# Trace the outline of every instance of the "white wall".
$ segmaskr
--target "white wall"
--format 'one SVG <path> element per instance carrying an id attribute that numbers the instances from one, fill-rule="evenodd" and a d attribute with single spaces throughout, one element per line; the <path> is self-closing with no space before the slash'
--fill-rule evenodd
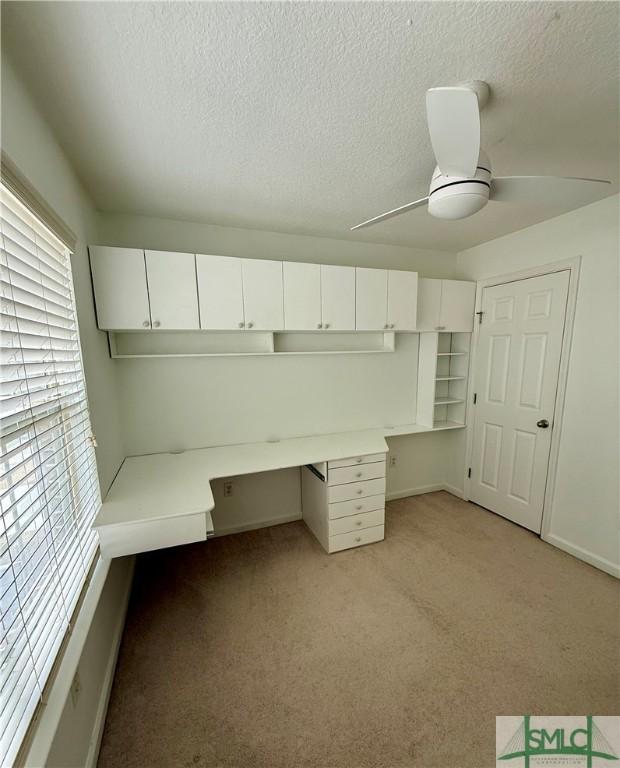
<path id="1" fill-rule="evenodd" d="M 619 432 L 619 209 L 620 197 L 614 196 L 526 229 L 459 253 L 457 258 L 459 278 L 478 279 L 506 274 L 530 267 L 577 256 L 582 258 L 555 489 L 546 540 L 602 568 L 620 575 Z M 452 465 L 451 482 L 462 487 L 463 479 L 464 440 L 461 436 Z"/>
<path id="2" fill-rule="evenodd" d="M 106 492 L 123 458 L 123 453 L 116 397 L 116 380 L 114 364 L 109 358 L 106 335 L 96 329 L 86 245 L 95 236 L 96 214 L 49 129 L 41 117 L 10 63 L 2 57 L 2 148 L 42 197 L 77 235 L 78 245 L 72 261 L 79 324 L 92 423 L 98 439 L 97 462 L 102 494 Z M 106 690 L 106 675 L 124 619 L 127 593 L 131 582 L 131 562 L 125 559 L 115 562 L 110 569 L 89 635 L 78 663 L 81 674 L 81 691 L 75 704 L 66 702 L 57 734 L 51 744 L 53 759 L 49 765 L 68 766 L 85 766 L 88 758 L 91 737 L 96 729 L 96 714 Z M 51 714 L 48 709 L 42 708 L 42 719 Z"/>

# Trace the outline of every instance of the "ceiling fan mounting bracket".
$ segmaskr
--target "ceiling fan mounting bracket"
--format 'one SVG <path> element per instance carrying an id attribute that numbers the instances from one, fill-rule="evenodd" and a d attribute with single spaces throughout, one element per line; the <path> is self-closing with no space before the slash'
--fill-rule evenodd
<path id="1" fill-rule="evenodd" d="M 459 84 L 459 86 L 473 91 L 477 96 L 480 111 L 485 107 L 488 102 L 490 95 L 490 87 L 486 82 L 479 80 L 469 80 Z"/>

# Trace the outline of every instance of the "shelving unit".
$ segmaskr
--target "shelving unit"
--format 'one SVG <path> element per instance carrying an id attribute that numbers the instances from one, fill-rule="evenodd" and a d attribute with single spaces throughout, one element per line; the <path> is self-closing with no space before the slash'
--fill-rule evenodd
<path id="1" fill-rule="evenodd" d="M 465 425 L 465 419 L 470 338 L 470 333 L 428 332 L 420 335 L 418 375 L 417 423 L 433 428 L 454 428 Z"/>
<path id="2" fill-rule="evenodd" d="M 395 351 L 395 332 L 309 332 L 303 333 L 251 331 L 154 331 L 139 332 L 109 332 L 110 356 L 117 359 L 199 357 L 311 355 L 324 354 L 371 354 L 390 353 Z"/>

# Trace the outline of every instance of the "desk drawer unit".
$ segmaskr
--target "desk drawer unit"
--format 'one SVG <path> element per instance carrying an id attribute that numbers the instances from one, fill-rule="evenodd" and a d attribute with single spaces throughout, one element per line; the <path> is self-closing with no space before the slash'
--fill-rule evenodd
<path id="1" fill-rule="evenodd" d="M 328 553 L 335 552 L 379 541 L 384 539 L 385 481 L 385 453 L 360 456 L 327 462 L 327 477 L 306 468 L 302 470 L 302 497 L 303 517 L 307 525 Z"/>
<path id="2" fill-rule="evenodd" d="M 329 469 L 332 469 L 369 463 L 381 462 L 385 462 L 385 454 L 379 453 L 381 454 L 373 454 L 362 456 L 352 457 L 328 462 Z"/>
<path id="3" fill-rule="evenodd" d="M 385 477 L 385 459 L 384 461 L 333 469 L 328 468 L 328 486 L 334 486 L 357 482 L 361 480 L 367 480 Z"/>
<path id="4" fill-rule="evenodd" d="M 363 529 L 370 527 L 384 524 L 384 510 L 382 509 L 340 518 L 329 521 L 329 535 L 332 536 Z"/>
<path id="5" fill-rule="evenodd" d="M 348 483 L 336 486 L 328 486 L 328 503 L 338 502 L 380 494 L 384 495 L 386 490 L 385 477 L 364 481 Z"/>
<path id="6" fill-rule="evenodd" d="M 380 541 L 384 539 L 384 525 L 379 525 L 357 531 L 331 536 L 329 540 L 329 551 L 330 553 L 361 546 Z"/>
<path id="7" fill-rule="evenodd" d="M 342 517 L 356 515 L 363 512 L 373 511 L 379 509 L 383 510 L 385 505 L 385 494 L 378 494 L 376 495 L 353 499 L 341 502 L 329 503 L 328 515 L 331 520 Z"/>

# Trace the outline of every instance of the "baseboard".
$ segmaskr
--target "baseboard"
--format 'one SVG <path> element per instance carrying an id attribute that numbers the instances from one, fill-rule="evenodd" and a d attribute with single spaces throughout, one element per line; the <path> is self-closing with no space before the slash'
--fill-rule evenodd
<path id="1" fill-rule="evenodd" d="M 131 590 L 135 565 L 135 558 L 132 558 L 129 575 L 121 603 L 122 607 L 113 633 L 114 640 L 110 648 L 110 652 L 107 664 L 92 732 L 89 749 L 85 763 L 85 768 L 96 768 L 102 739 L 107 711 L 120 647 Z"/>
<path id="2" fill-rule="evenodd" d="M 386 501 L 391 501 L 417 495 L 420 495 L 437 491 L 444 490 L 446 486 L 443 484 L 437 484 L 435 485 L 419 486 L 415 488 L 405 489 L 405 490 L 386 493 Z"/>
<path id="3" fill-rule="evenodd" d="M 455 486 L 448 484 L 444 484 L 443 489 L 447 492 L 454 496 L 463 500 L 467 500 L 466 499 L 463 489 L 458 488 Z"/>
<path id="4" fill-rule="evenodd" d="M 600 557 L 554 534 L 548 534 L 542 537 L 544 541 L 551 544 L 573 556 L 619 579 L 620 579 L 620 565 L 615 564 L 608 560 Z"/>
<path id="5" fill-rule="evenodd" d="M 224 528 L 217 528 L 213 536 L 216 537 L 238 533 L 252 530 L 256 530 L 295 521 L 303 519 L 300 512 L 294 514 L 263 520 L 241 525 Z"/>

